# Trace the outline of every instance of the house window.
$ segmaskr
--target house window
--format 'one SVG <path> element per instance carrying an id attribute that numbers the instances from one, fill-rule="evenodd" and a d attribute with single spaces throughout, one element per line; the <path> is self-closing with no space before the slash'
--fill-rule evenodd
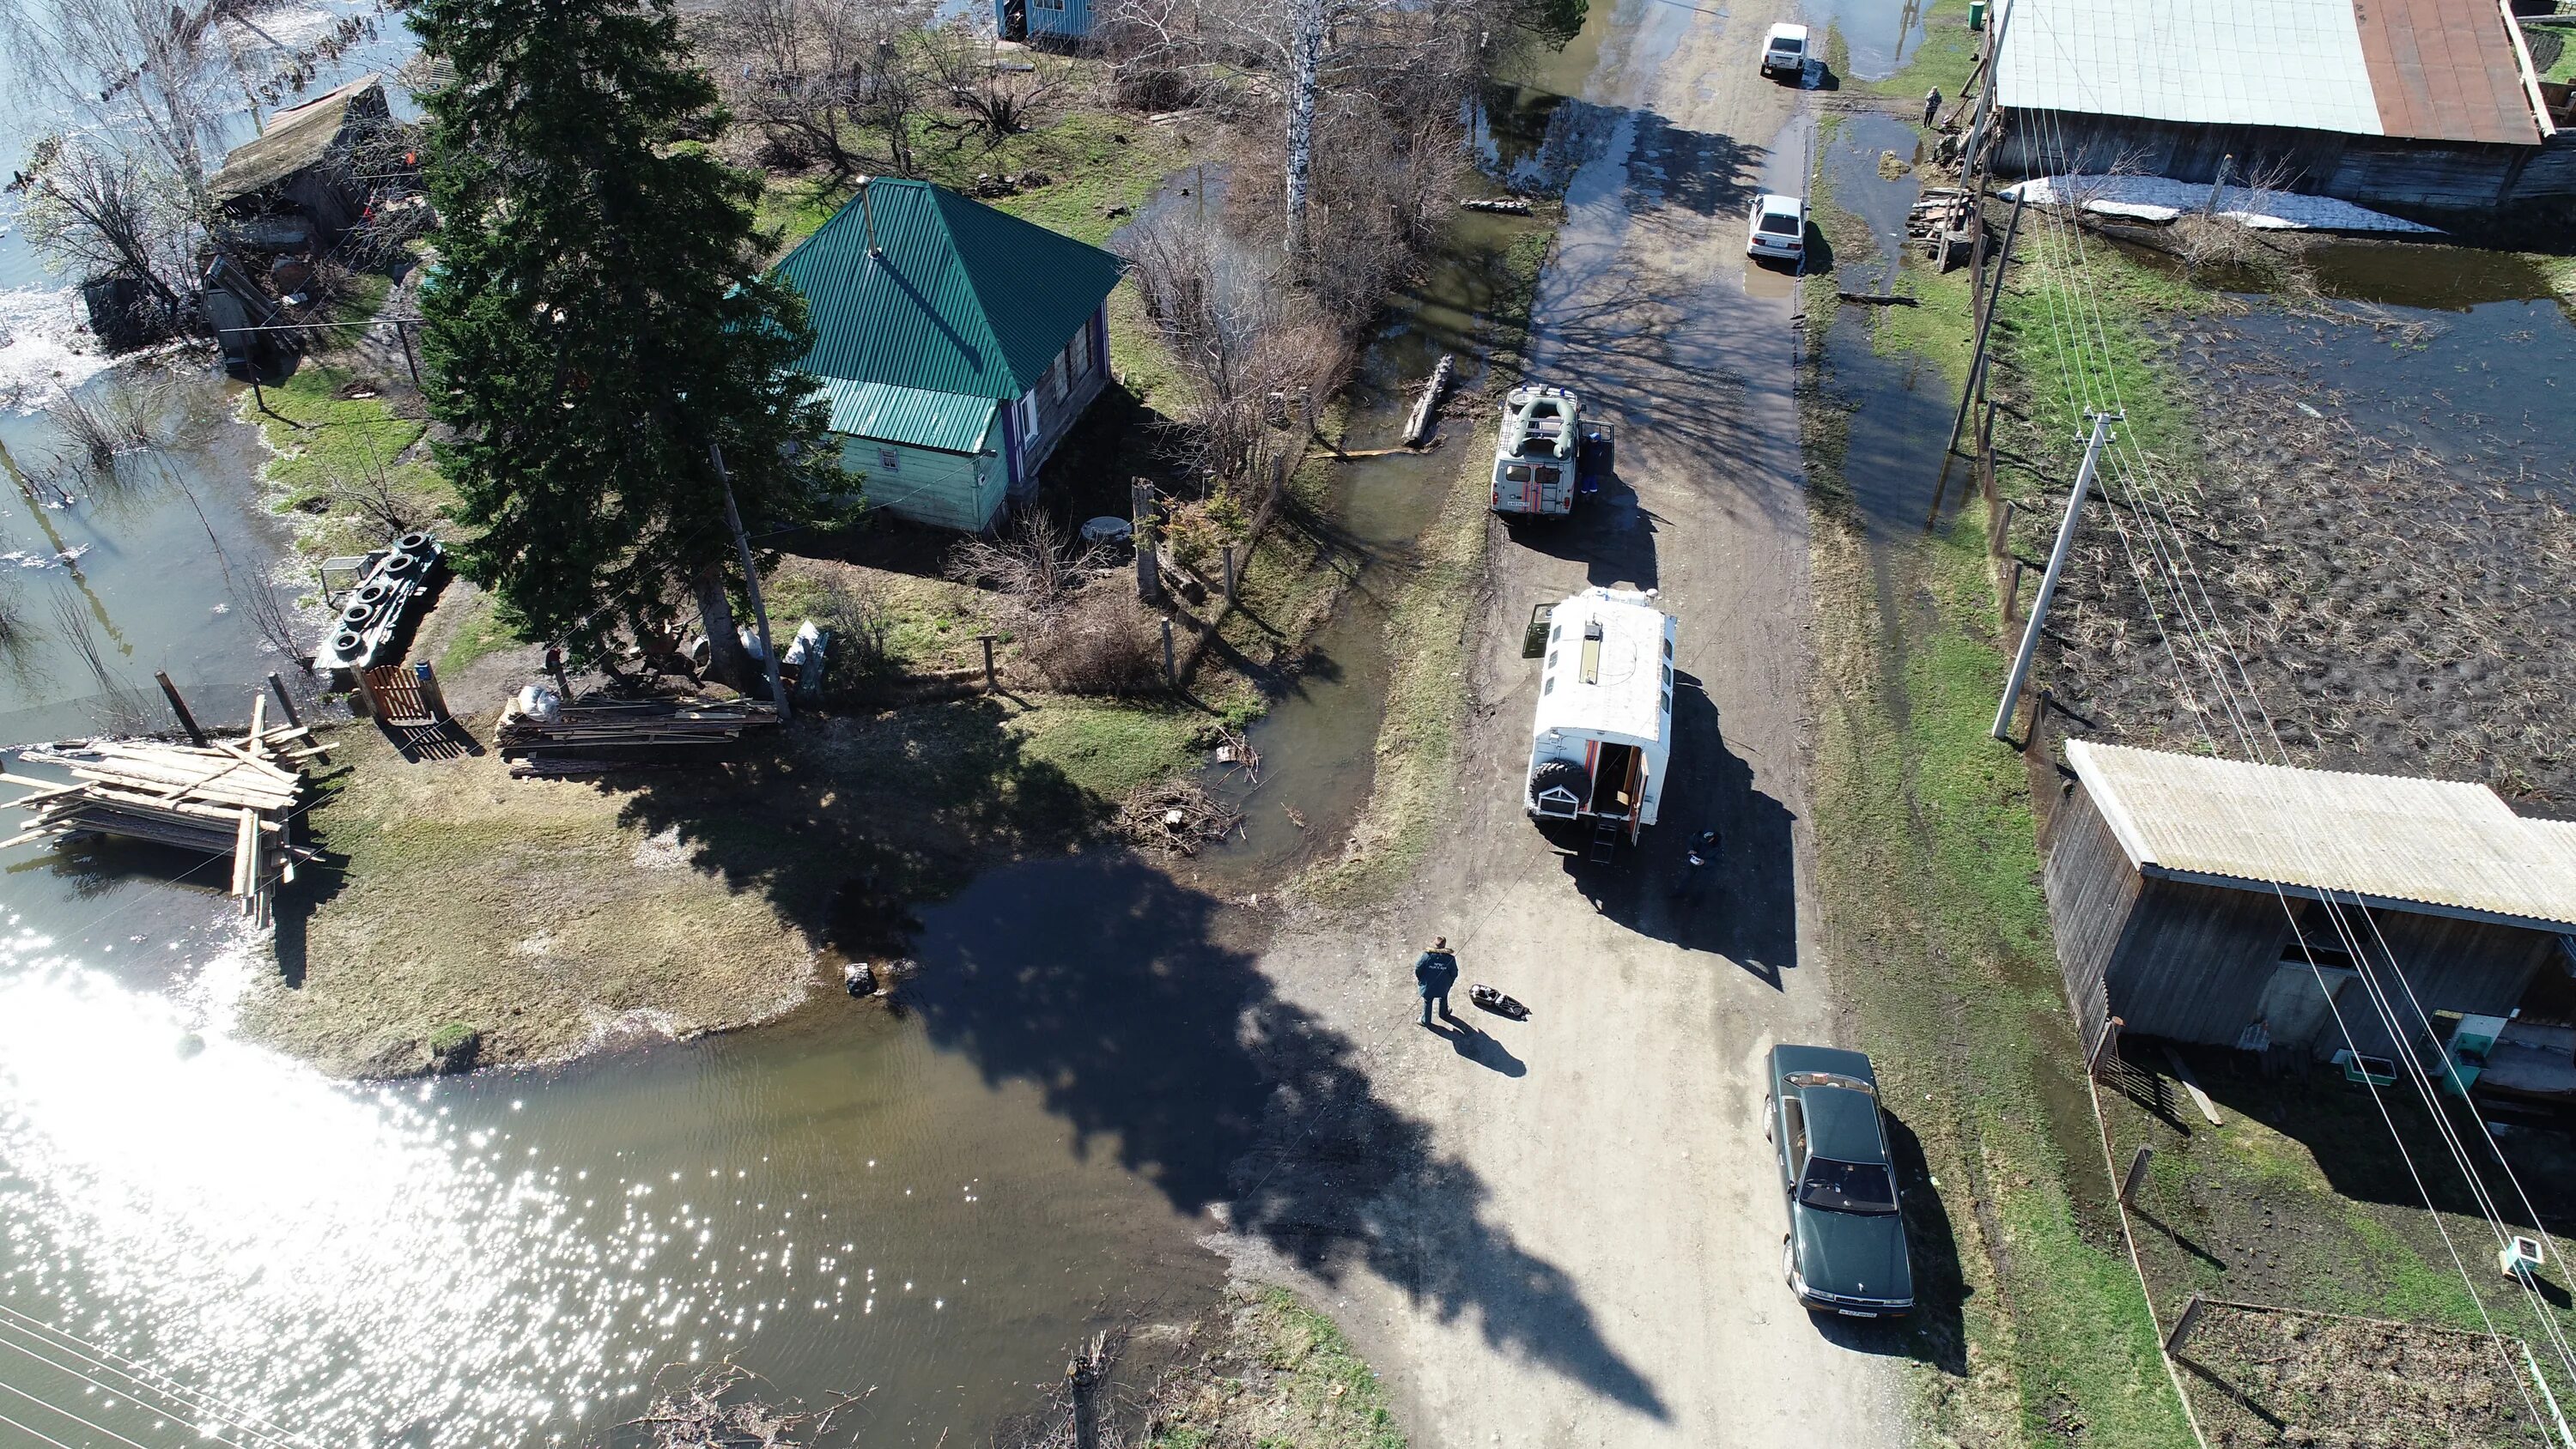
<path id="1" fill-rule="evenodd" d="M 1065 0 L 1031 0 L 1034 9 L 1061 11 L 1065 9 Z"/>
<path id="2" fill-rule="evenodd" d="M 1034 449 L 1037 439 L 1038 412 L 1035 390 L 1018 400 L 1018 426 L 1020 444 L 1023 456 Z"/>
<path id="3" fill-rule="evenodd" d="M 898 450 L 891 448 L 881 447 L 876 450 L 879 470 L 890 474 L 899 471 L 900 457 Z"/>
<path id="4" fill-rule="evenodd" d="M 1069 378 L 1065 356 L 1060 355 L 1051 365 L 1047 376 L 1046 385 L 1053 399 L 1060 403 L 1065 399 L 1069 391 Z"/>

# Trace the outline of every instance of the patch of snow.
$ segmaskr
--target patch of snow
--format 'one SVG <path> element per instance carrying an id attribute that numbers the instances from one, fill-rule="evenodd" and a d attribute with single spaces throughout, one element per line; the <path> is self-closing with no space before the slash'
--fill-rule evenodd
<path id="1" fill-rule="evenodd" d="M 2207 211 L 2255 229 L 2439 235 L 2438 229 L 2334 198 L 2234 186 L 2221 187 L 2214 208 L 2209 185 L 2162 177 L 2119 175 L 2077 174 L 2034 178 L 2004 189 L 2000 195 L 2041 205 L 2074 204 L 2093 214 L 2165 223 L 2186 214 Z"/>

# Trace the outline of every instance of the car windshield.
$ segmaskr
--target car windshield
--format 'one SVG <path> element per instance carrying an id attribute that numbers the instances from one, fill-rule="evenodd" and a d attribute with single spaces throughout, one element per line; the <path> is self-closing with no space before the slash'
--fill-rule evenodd
<path id="1" fill-rule="evenodd" d="M 1778 51 L 1793 53 L 1803 52 L 1803 39 L 1795 36 L 1778 36 L 1771 41 L 1771 48 Z"/>
<path id="2" fill-rule="evenodd" d="M 1810 1159 L 1800 1189 L 1800 1201 L 1810 1207 L 1857 1214 L 1887 1214 L 1896 1211 L 1895 1191 L 1887 1168 L 1882 1165 L 1846 1163 L 1820 1157 Z"/>
<path id="3" fill-rule="evenodd" d="M 1793 235 L 1800 233 L 1803 229 L 1799 218 L 1793 213 L 1770 211 L 1764 213 L 1759 224 L 1759 230 L 1766 233 Z"/>

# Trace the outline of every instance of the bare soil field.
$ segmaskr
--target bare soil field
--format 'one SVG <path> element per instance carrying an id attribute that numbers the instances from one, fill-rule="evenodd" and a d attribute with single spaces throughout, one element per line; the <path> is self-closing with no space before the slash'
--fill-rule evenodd
<path id="1" fill-rule="evenodd" d="M 2491 399 L 2472 362 L 2452 359 L 2436 341 L 2446 323 L 2417 312 L 2321 303 L 2288 318 L 2266 308 L 2237 315 L 2164 316 L 2150 323 L 2191 435 L 2156 461 L 2161 493 L 2115 500 L 2114 510 L 2156 509 L 2184 536 L 2191 554 L 2183 600 L 2141 586 L 2127 542 L 2106 514 L 2092 514 L 2052 627 L 2063 638 L 2045 675 L 2062 701 L 2099 724 L 2099 736 L 2170 748 L 2196 748 L 2205 723 L 2229 754 L 2243 748 L 2212 708 L 2213 687 L 2194 679 L 2195 702 L 2176 680 L 2160 627 L 2179 636 L 2186 604 L 2224 627 L 2293 758 L 2312 766 L 2483 781 L 2537 813 L 2576 812 L 2576 761 L 2567 727 L 2576 623 L 2576 488 L 2546 421 L 2555 382 L 2536 374 Z M 2017 540 L 2026 554 L 2047 543 L 2027 522 Z"/>
<path id="2" fill-rule="evenodd" d="M 2545 1421 L 2531 1411 L 2519 1386 L 2503 1372 L 2490 1340 L 2464 1332 L 2326 1315 L 2212 1306 L 2204 1314 L 2180 1357 L 2193 1376 L 2196 1406 L 2211 1444 L 2222 1446 L 2290 1445 L 2329 1449 L 2444 1449 L 2458 1445 L 2543 1445 L 2551 1440 Z"/>

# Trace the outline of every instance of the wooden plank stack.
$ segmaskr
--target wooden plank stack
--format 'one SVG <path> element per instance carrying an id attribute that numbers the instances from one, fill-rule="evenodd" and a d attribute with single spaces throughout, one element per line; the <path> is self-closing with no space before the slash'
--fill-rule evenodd
<path id="1" fill-rule="evenodd" d="M 264 697 L 255 697 L 250 728 L 239 741 L 210 737 L 204 746 L 139 739 L 64 742 L 27 748 L 21 759 L 62 769 L 74 777 L 71 784 L 40 787 L 8 804 L 31 812 L 29 828 L 0 846 L 85 833 L 110 834 L 233 859 L 231 892 L 249 917 L 263 926 L 271 919 L 274 887 L 293 878 L 295 864 L 314 853 L 291 843 L 290 825 L 301 801 L 304 779 L 296 762 L 322 752 L 317 747 L 288 748 L 310 736 L 303 726 L 268 727 Z"/>
<path id="2" fill-rule="evenodd" d="M 749 728 L 776 725 L 779 716 L 773 704 L 740 699 L 699 696 L 621 700 L 594 698 L 554 705 L 550 714 L 523 710 L 517 700 L 505 707 L 495 737 L 504 755 L 519 755 L 538 750 L 593 750 L 604 746 L 708 744 L 736 740 Z"/>

